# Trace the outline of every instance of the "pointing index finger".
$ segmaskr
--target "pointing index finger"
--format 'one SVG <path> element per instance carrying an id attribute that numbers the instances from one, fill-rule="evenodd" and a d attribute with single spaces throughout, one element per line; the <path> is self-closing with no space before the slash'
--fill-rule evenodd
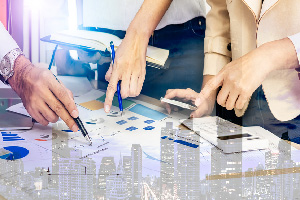
<path id="1" fill-rule="evenodd" d="M 115 93 L 117 89 L 117 85 L 119 80 L 119 76 L 117 71 L 115 70 L 113 70 L 112 76 L 111 76 L 109 84 L 107 88 L 105 103 L 105 111 L 107 114 L 110 110 L 114 96 Z"/>

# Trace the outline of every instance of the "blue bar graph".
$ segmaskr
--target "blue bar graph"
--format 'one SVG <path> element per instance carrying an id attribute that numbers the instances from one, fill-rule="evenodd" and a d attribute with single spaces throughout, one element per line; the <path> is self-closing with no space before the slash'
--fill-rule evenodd
<path id="1" fill-rule="evenodd" d="M 19 134 L 12 134 L 9 132 L 1 132 L 2 138 L 3 136 L 3 141 L 5 142 L 16 141 L 25 140 L 17 135 Z"/>

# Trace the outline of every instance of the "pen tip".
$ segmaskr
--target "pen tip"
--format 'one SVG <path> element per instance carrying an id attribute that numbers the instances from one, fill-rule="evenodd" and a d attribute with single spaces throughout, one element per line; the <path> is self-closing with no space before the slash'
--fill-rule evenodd
<path id="1" fill-rule="evenodd" d="M 91 138 L 87 135 L 85 136 L 86 140 L 90 143 L 90 146 L 92 146 L 92 142 Z"/>

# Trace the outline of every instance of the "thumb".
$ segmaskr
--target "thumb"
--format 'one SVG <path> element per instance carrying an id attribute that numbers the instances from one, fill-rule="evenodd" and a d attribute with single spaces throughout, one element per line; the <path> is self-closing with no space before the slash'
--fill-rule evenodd
<path id="1" fill-rule="evenodd" d="M 223 81 L 224 78 L 222 77 L 224 76 L 223 73 L 220 73 L 207 82 L 199 94 L 195 102 L 195 103 L 196 106 L 200 106 L 205 100 L 209 98 L 212 93 L 213 92 L 219 87 L 222 85 Z"/>
<path id="2" fill-rule="evenodd" d="M 208 110 L 207 109 L 205 106 L 200 106 L 197 110 L 193 111 L 190 115 L 191 118 L 199 118 L 203 116 L 207 115 Z"/>

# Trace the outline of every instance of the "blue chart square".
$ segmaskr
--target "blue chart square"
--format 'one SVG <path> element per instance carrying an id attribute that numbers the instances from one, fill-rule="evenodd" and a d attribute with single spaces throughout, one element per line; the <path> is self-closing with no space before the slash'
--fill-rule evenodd
<path id="1" fill-rule="evenodd" d="M 139 118 L 135 117 L 132 117 L 128 118 L 128 120 L 137 120 Z"/>
<path id="2" fill-rule="evenodd" d="M 123 125 L 127 123 L 127 121 L 123 120 L 122 120 L 115 123 L 118 123 L 116 124 Z"/>
<path id="3" fill-rule="evenodd" d="M 140 104 L 136 104 L 135 106 L 128 110 L 130 111 L 137 114 L 144 116 L 153 120 L 161 120 L 167 117 L 167 115 L 163 113 L 157 111 L 149 108 Z"/>
<path id="4" fill-rule="evenodd" d="M 132 126 L 128 128 L 125 130 L 133 131 L 139 129 L 137 128 Z"/>
<path id="5" fill-rule="evenodd" d="M 148 120 L 144 121 L 146 124 L 150 124 L 156 122 L 153 120 Z"/>
<path id="6" fill-rule="evenodd" d="M 156 127 L 150 126 L 148 126 L 143 129 L 145 130 L 152 130 Z"/>

